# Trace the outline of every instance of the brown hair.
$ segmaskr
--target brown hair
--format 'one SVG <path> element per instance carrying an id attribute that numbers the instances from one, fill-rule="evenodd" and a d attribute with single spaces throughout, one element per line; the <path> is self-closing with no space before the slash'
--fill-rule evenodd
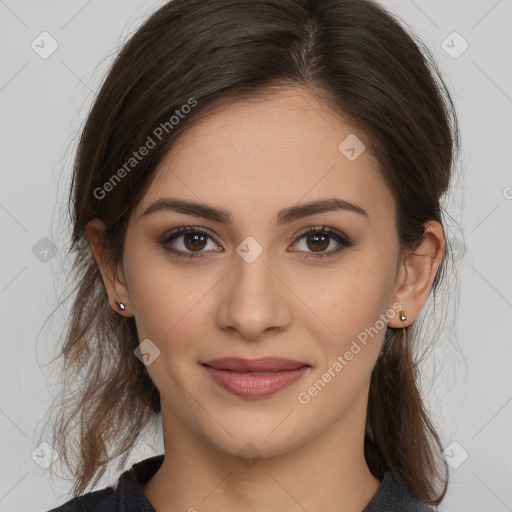
<path id="1" fill-rule="evenodd" d="M 139 341 L 134 318 L 124 318 L 112 310 L 96 263 L 84 235 L 87 222 L 96 217 L 105 221 L 109 253 L 115 262 L 121 262 L 128 217 L 149 186 L 158 165 L 181 133 L 217 105 L 271 92 L 275 86 L 304 86 L 369 137 L 370 145 L 397 205 L 397 229 L 402 249 L 415 249 L 424 237 L 424 222 L 442 220 L 441 196 L 447 191 L 459 142 L 459 131 L 454 106 L 430 51 L 381 6 L 369 0 L 174 0 L 161 7 L 136 31 L 117 56 L 97 96 L 83 128 L 76 155 L 70 197 L 73 232 L 69 251 L 74 253 L 73 277 L 76 287 L 62 354 L 67 386 L 76 381 L 76 389 L 60 401 L 52 442 L 75 476 L 74 495 L 97 483 L 111 460 L 120 456 L 119 468 L 125 464 L 131 449 L 152 417 L 160 410 L 160 397 L 143 364 L 133 355 Z M 418 390 L 417 367 L 410 344 L 417 341 L 415 325 L 407 328 L 408 342 L 400 329 L 387 328 L 384 353 L 373 370 L 369 394 L 365 454 L 370 469 L 380 480 L 389 468 L 415 496 L 428 503 L 439 504 L 447 491 L 448 471 L 439 440 Z M 155 144 L 145 157 L 133 162 L 133 152 L 148 144 L 149 136 Z M 434 299 L 445 269 L 445 258 L 433 282 Z"/>

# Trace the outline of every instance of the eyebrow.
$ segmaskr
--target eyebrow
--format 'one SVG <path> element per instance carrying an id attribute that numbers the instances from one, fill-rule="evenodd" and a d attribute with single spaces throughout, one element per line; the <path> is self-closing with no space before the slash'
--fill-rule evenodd
<path id="1" fill-rule="evenodd" d="M 160 211 L 170 211 L 193 216 L 221 223 L 228 225 L 232 225 L 232 217 L 229 211 L 222 208 L 215 207 L 201 203 L 180 199 L 164 197 L 156 201 L 145 209 L 139 218 Z M 277 216 L 277 225 L 286 224 L 302 218 L 315 214 L 339 210 L 353 212 L 360 214 L 368 218 L 368 214 L 362 207 L 340 198 L 329 198 L 296 205 L 280 210 Z"/>

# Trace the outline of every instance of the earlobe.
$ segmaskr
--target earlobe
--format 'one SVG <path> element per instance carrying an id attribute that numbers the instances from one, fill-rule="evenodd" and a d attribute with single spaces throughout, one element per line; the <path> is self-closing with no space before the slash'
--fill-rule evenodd
<path id="1" fill-rule="evenodd" d="M 403 312 L 406 312 L 408 326 L 414 322 L 419 315 L 427 300 L 436 274 L 445 254 L 445 240 L 444 231 L 440 223 L 433 221 L 425 223 L 425 234 L 422 242 L 416 250 L 404 253 L 402 262 L 398 275 L 394 300 L 401 304 Z M 405 326 L 398 317 L 389 321 L 388 326 L 397 328 Z"/>
<path id="2" fill-rule="evenodd" d="M 127 317 L 133 316 L 129 311 L 129 296 L 126 284 L 118 279 L 114 267 L 114 263 L 109 257 L 106 244 L 105 235 L 105 225 L 103 221 L 99 219 L 93 219 L 86 224 L 85 233 L 94 258 L 99 267 L 103 282 L 111 304 L 113 309 L 120 314 Z"/>

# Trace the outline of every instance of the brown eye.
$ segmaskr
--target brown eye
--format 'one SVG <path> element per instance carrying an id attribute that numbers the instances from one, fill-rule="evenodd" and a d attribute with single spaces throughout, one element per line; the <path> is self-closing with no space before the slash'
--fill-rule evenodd
<path id="1" fill-rule="evenodd" d="M 301 248 L 293 250 L 304 254 L 300 257 L 307 258 L 321 258 L 335 256 L 344 249 L 355 245 L 347 236 L 335 229 L 324 226 L 310 228 L 297 237 L 298 241 L 302 243 L 304 250 Z M 325 250 L 332 244 L 336 247 L 330 250 Z"/>
<path id="2" fill-rule="evenodd" d="M 200 233 L 186 233 L 183 237 L 185 247 L 190 250 L 193 251 L 204 249 L 206 245 L 206 236 Z"/>
<path id="3" fill-rule="evenodd" d="M 211 250 L 218 251 L 218 245 L 212 235 L 208 232 L 200 228 L 188 227 L 180 227 L 167 234 L 160 242 L 166 252 L 179 257 L 190 258 L 198 258 L 205 257 Z M 210 242 L 211 246 L 209 251 L 205 250 Z"/>
<path id="4" fill-rule="evenodd" d="M 306 242 L 309 248 L 311 248 L 314 252 L 318 251 L 322 251 L 326 249 L 329 245 L 330 240 L 330 236 L 322 233 L 315 233 L 311 234 L 308 234 L 306 238 Z"/>

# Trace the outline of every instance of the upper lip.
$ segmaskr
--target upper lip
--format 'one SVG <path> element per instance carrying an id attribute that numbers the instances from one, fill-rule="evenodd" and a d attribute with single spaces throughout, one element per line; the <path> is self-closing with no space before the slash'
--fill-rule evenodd
<path id="1" fill-rule="evenodd" d="M 296 369 L 305 366 L 310 366 L 305 363 L 293 360 L 276 357 L 267 357 L 255 359 L 247 359 L 239 357 L 227 357 L 207 361 L 201 364 L 221 370 L 227 370 L 243 372 L 266 372 L 290 370 Z"/>

